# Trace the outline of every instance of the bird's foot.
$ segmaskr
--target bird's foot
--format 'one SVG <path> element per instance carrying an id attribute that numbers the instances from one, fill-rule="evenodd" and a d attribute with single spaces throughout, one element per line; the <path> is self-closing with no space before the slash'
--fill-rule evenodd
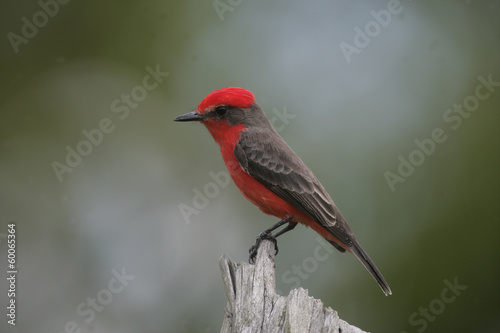
<path id="1" fill-rule="evenodd" d="M 255 264 L 255 260 L 258 250 L 259 247 L 263 240 L 269 240 L 274 243 L 275 251 L 275 256 L 276 254 L 277 256 L 278 252 L 277 240 L 275 236 L 273 236 L 269 230 L 268 230 L 261 232 L 256 239 L 256 240 L 255 244 L 249 249 L 250 256 L 249 254 L 249 263 L 251 264 Z"/>

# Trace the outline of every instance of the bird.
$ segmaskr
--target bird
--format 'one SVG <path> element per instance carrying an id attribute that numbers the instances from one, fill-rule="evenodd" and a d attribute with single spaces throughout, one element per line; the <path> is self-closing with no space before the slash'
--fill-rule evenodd
<path id="1" fill-rule="evenodd" d="M 195 111 L 178 116 L 174 120 L 180 122 L 194 121 L 204 125 L 220 148 L 221 154 L 230 175 L 235 184 L 244 197 L 259 208 L 263 213 L 277 217 L 281 220 L 260 234 L 255 244 L 250 250 L 252 259 L 262 239 L 270 239 L 274 241 L 277 250 L 276 238 L 293 229 L 300 223 L 314 230 L 339 251 L 352 253 L 363 265 L 379 285 L 386 296 L 392 294 L 390 287 L 373 261 L 359 243 L 352 230 L 325 189 L 311 170 L 276 131 L 250 91 L 240 87 L 228 87 L 212 91 L 201 101 Z M 273 234 L 271 232 L 284 225 L 287 226 Z"/>

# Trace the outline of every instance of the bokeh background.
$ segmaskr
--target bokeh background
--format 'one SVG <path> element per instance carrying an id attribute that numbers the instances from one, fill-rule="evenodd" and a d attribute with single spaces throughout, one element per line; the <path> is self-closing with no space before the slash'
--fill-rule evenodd
<path id="1" fill-rule="evenodd" d="M 245 201 L 232 183 L 216 187 L 212 176 L 226 170 L 216 145 L 202 125 L 172 122 L 173 117 L 193 110 L 206 94 L 224 86 L 240 86 L 250 89 L 286 140 L 323 183 L 390 284 L 394 294 L 386 298 L 354 256 L 326 252 L 315 233 L 301 226 L 279 240 L 280 250 L 276 263 L 277 288 L 285 295 L 298 284 L 338 312 L 341 318 L 365 330 L 376 332 L 500 332 L 500 218 L 500 147 L 500 1 L 485 1 L 389 1 L 161 1 L 22 1 L 0 2 L 0 74 L 0 276 L 0 332 L 219 332 L 226 302 L 217 260 L 223 253 L 236 261 L 247 260 L 247 252 L 258 233 L 276 221 Z M 17 286 L 17 326 L 7 325 L 6 236 L 8 222 L 17 224 L 18 275 Z M 423 158 L 414 140 L 428 140 L 435 129 L 442 129 L 447 138 Z M 411 158 L 418 163 L 413 172 L 390 186 L 386 179 L 387 171 L 397 175 L 401 158 Z M 53 162 L 64 164 L 69 149 L 79 149 L 88 154 L 58 177 Z M 98 129 L 104 119 L 108 131 L 89 148 L 83 132 Z M 124 271 L 129 277 L 119 292 L 108 292 L 115 273 Z M 478 89 L 484 98 L 473 104 L 480 77 L 497 83 Z M 475 111 L 446 111 L 467 101 Z M 341 46 L 355 45 L 362 46 L 346 57 Z M 463 286 L 453 295 L 445 281 Z M 156 81 L 146 75 L 155 70 L 161 71 Z M 208 190 L 210 197 L 205 201 L 195 196 Z M 99 300 L 95 312 L 88 302 L 95 298 Z M 355 35 L 370 28 L 368 39 Z M 388 7 L 399 11 L 384 17 Z"/>

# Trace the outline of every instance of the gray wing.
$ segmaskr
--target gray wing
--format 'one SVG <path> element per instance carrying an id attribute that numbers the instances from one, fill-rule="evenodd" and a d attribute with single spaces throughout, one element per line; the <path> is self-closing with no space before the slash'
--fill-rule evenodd
<path id="1" fill-rule="evenodd" d="M 273 130 L 248 129 L 242 132 L 239 142 L 235 146 L 234 152 L 238 161 L 244 170 L 274 193 L 310 217 L 345 245 L 351 247 L 355 238 L 351 230 L 328 194 L 313 173 L 277 133 Z M 338 245 L 336 249 L 343 250 Z"/>

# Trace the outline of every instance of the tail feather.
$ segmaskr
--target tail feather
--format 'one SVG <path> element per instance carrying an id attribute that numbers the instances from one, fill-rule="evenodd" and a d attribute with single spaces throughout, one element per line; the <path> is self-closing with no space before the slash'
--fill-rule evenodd
<path id="1" fill-rule="evenodd" d="M 369 256 L 357 242 L 354 242 L 353 246 L 350 249 L 351 251 L 358 259 L 364 266 L 376 281 L 386 296 L 393 294 L 388 284 L 377 267 L 373 261 Z"/>

